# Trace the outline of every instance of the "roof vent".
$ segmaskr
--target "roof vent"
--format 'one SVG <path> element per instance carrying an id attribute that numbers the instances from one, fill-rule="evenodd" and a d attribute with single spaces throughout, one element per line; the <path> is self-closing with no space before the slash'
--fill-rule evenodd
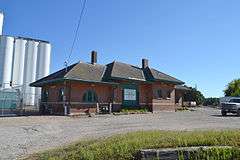
<path id="1" fill-rule="evenodd" d="M 91 64 L 96 64 L 97 62 L 97 52 L 96 51 L 92 51 L 91 54 Z"/>
<path id="2" fill-rule="evenodd" d="M 148 67 L 148 59 L 142 59 L 142 69 L 144 69 Z"/>

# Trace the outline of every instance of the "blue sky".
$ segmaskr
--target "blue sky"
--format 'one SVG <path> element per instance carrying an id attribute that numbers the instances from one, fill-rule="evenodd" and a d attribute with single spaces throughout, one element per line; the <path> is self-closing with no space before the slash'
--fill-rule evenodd
<path id="1" fill-rule="evenodd" d="M 80 61 L 90 61 L 90 51 L 95 49 L 98 53 L 98 63 L 105 64 L 115 60 L 141 66 L 141 58 L 148 58 L 151 66 L 161 71 L 176 77 L 186 82 L 187 85 L 193 86 L 197 85 L 198 89 L 207 97 L 212 96 L 223 96 L 223 90 L 228 82 L 239 77 L 239 70 L 240 36 L 240 9 L 239 11 L 240 1 L 236 0 L 203 0 L 199 1 L 187 0 L 123 0 L 119 1 L 113 0 L 87 0 L 86 8 L 79 32 L 79 37 L 76 43 L 70 63 Z M 63 67 L 64 62 L 70 50 L 81 6 L 78 0 L 43 0 L 39 1 L 27 0 L 0 0 L 0 10 L 4 11 L 5 15 L 4 28 L 4 34 L 37 38 L 47 40 L 52 43 L 51 73 Z"/>

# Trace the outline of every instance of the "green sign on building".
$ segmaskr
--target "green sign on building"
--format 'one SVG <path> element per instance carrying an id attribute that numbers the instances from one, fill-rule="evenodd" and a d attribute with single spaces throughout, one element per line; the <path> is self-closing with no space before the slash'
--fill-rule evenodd
<path id="1" fill-rule="evenodd" d="M 122 96 L 123 94 L 123 100 L 122 105 L 126 107 L 135 107 L 139 105 L 139 95 L 138 86 L 135 84 L 124 84 L 126 85 L 122 85 L 123 91 Z"/>

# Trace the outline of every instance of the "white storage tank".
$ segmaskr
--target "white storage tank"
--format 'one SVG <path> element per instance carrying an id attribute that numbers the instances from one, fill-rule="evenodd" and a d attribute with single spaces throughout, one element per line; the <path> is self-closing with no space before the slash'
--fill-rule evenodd
<path id="1" fill-rule="evenodd" d="M 48 75 L 49 75 L 50 69 L 50 59 L 51 47 L 50 43 L 41 41 L 38 46 L 38 52 L 37 65 L 36 80 L 38 80 Z M 37 106 L 41 97 L 41 90 L 40 88 L 36 88 L 36 93 L 35 91 L 36 96 L 36 100 L 35 102 Z"/>
<path id="2" fill-rule="evenodd" d="M 28 85 L 36 80 L 37 56 L 39 42 L 32 40 L 28 40 L 26 44 L 25 61 L 24 73 L 24 77 L 23 84 L 24 82 L 23 89 L 23 104 L 28 106 L 29 105 L 34 105 L 35 95 L 35 88 L 33 87 L 31 87 Z"/>
<path id="3" fill-rule="evenodd" d="M 4 16 L 3 12 L 0 11 L 0 35 L 2 35 L 3 30 L 3 26 Z"/>
<path id="4" fill-rule="evenodd" d="M 24 68 L 25 56 L 26 46 L 27 40 L 26 40 L 22 38 L 16 38 L 15 41 L 13 64 L 12 81 L 12 86 L 15 87 L 20 87 L 24 84 L 23 83 Z"/>
<path id="5" fill-rule="evenodd" d="M 14 41 L 14 37 L 6 36 L 4 36 L 0 35 L 0 82 L 1 88 L 10 88 L 10 84 L 12 72 L 12 63 L 13 55 Z"/>

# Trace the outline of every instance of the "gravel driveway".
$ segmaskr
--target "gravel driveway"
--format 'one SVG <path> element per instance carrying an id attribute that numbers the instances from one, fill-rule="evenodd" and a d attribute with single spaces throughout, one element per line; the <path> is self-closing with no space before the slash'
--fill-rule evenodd
<path id="1" fill-rule="evenodd" d="M 209 129 L 240 129 L 240 118 L 235 116 L 220 117 L 220 110 L 209 108 L 199 108 L 192 112 L 188 111 L 182 112 L 164 112 L 153 114 L 126 115 L 116 116 L 110 115 L 90 117 L 73 118 L 60 116 L 40 116 L 0 118 L 0 159 L 14 159 L 35 152 L 51 148 L 69 143 L 81 139 L 92 138 L 96 138 L 105 136 L 109 136 L 113 134 L 139 130 L 191 130 L 202 129 L 200 130 Z"/>

